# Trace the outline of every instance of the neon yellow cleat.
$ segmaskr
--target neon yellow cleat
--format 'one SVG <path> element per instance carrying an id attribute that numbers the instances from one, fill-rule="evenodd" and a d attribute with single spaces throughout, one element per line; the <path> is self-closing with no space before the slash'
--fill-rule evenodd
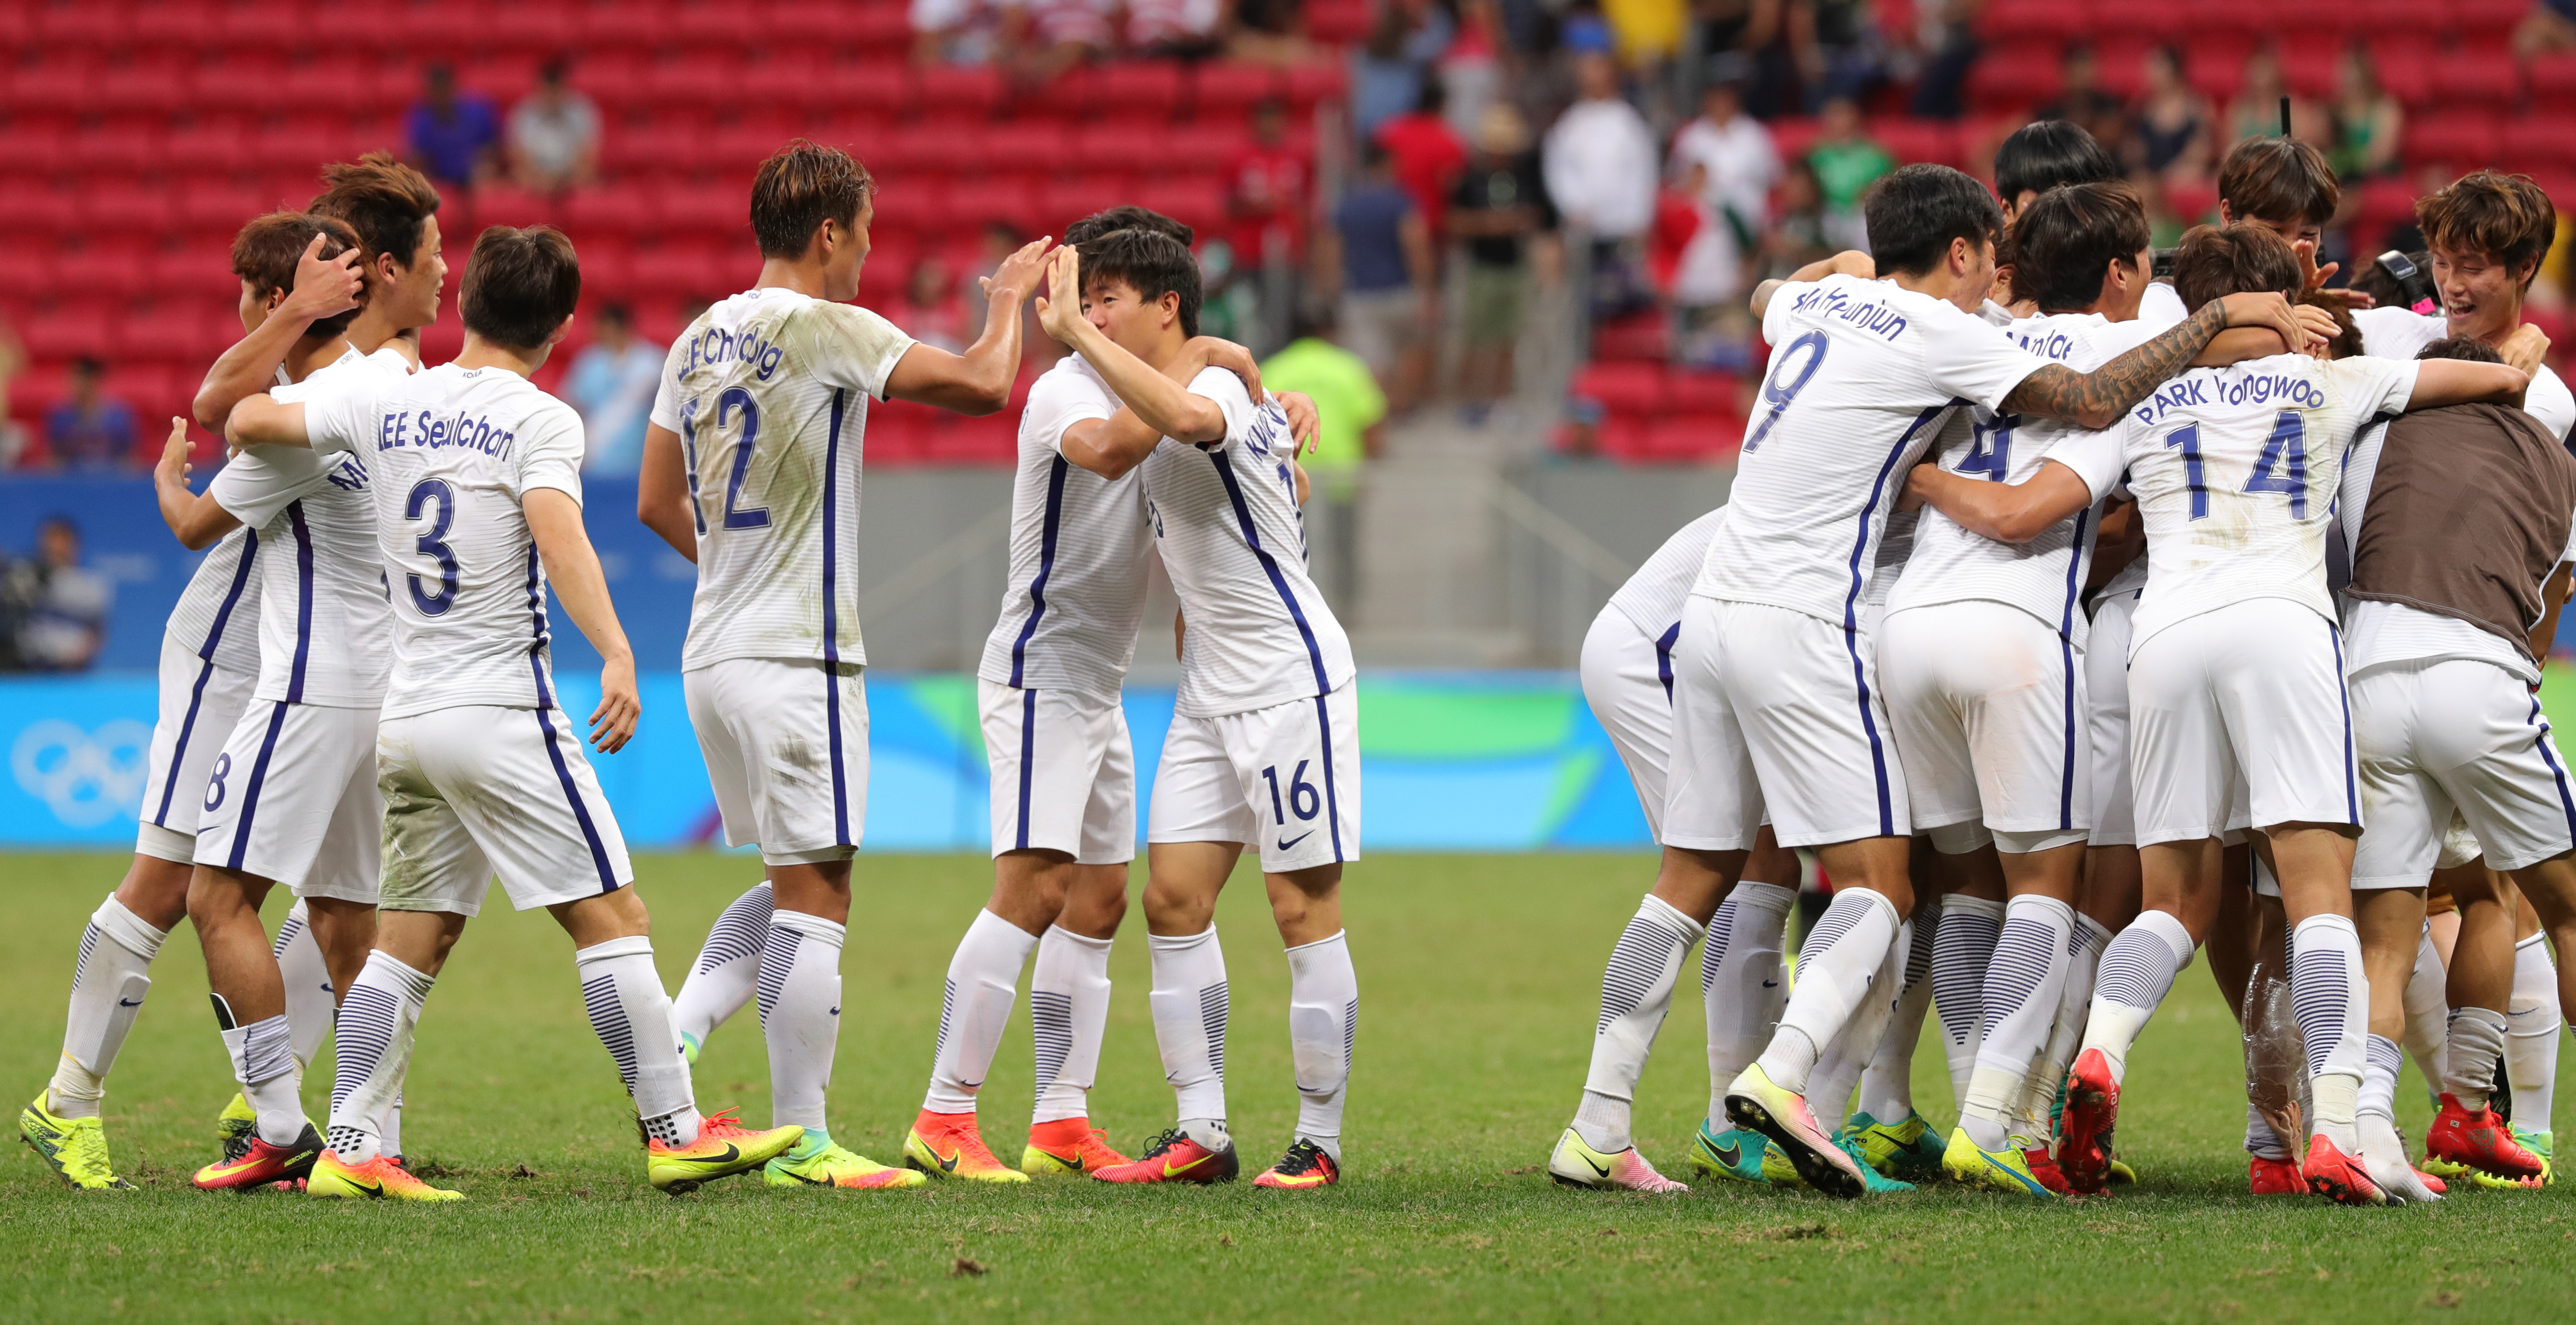
<path id="1" fill-rule="evenodd" d="M 408 1171 L 390 1157 L 380 1155 L 364 1163 L 353 1165 L 342 1162 L 335 1152 L 326 1150 L 316 1159 L 305 1186 L 306 1195 L 319 1198 L 350 1199 L 386 1199 L 420 1202 L 455 1202 L 467 1199 L 460 1191 L 436 1188 Z"/>
<path id="2" fill-rule="evenodd" d="M 2135 1186 L 2139 1178 L 2134 1169 L 2125 1162 L 2115 1157 L 2111 1161 L 2106 1177 L 2110 1184 Z"/>
<path id="3" fill-rule="evenodd" d="M 1944 1160 L 1940 1137 L 1919 1114 L 1909 1111 L 1904 1118 L 1892 1123 L 1881 1123 L 1865 1112 L 1856 1112 L 1848 1118 L 1845 1129 L 1857 1142 L 1871 1166 L 1885 1176 L 1910 1177 L 1926 1175 L 1939 1171 Z"/>
<path id="4" fill-rule="evenodd" d="M 73 1188 L 92 1191 L 127 1190 L 134 1186 L 112 1171 L 102 1120 L 95 1116 L 70 1120 L 54 1114 L 47 1108 L 50 1092 L 43 1092 L 22 1111 L 20 1128 L 23 1141 Z"/>
<path id="5" fill-rule="evenodd" d="M 906 1166 L 936 1179 L 958 1178 L 995 1183 L 1019 1183 L 1028 1181 L 1030 1175 L 999 1162 L 982 1140 L 975 1113 L 943 1114 L 921 1111 L 905 1142 L 902 1159 Z"/>
<path id="6" fill-rule="evenodd" d="M 1754 1185 L 1770 1183 L 1771 1155 L 1778 1153 L 1761 1134 L 1731 1127 L 1716 1131 L 1711 1121 L 1705 1121 L 1695 1137 L 1687 1161 L 1694 1172 L 1705 1178 L 1721 1178 Z M 1794 1179 L 1794 1171 L 1782 1155 L 1778 1165 Z"/>
<path id="7" fill-rule="evenodd" d="M 1687 1185 L 1662 1177 L 1633 1146 L 1615 1153 L 1603 1153 L 1588 1145 L 1571 1125 L 1561 1135 L 1546 1167 L 1551 1180 L 1566 1186 L 1612 1190 L 1626 1190 L 1660 1194 L 1677 1194 L 1689 1191 Z"/>
<path id="8" fill-rule="evenodd" d="M 1965 1184 L 2022 1195 L 2044 1198 L 2053 1196 L 2047 1185 L 2033 1172 L 2024 1153 L 2017 1147 L 1992 1152 L 1978 1147 L 1963 1128 L 1953 1128 L 1943 1155 L 1943 1169 L 1954 1179 Z"/>
<path id="9" fill-rule="evenodd" d="M 731 1109 L 702 1117 L 699 1135 L 689 1146 L 673 1147 L 657 1139 L 647 1140 L 648 1178 L 654 1188 L 681 1195 L 706 1182 L 761 1167 L 796 1144 L 806 1133 L 800 1125 L 756 1131 L 742 1127 Z"/>
<path id="10" fill-rule="evenodd" d="M 766 1164 L 763 1181 L 770 1187 L 819 1186 L 866 1190 L 886 1190 L 922 1186 L 929 1180 L 922 1172 L 879 1164 L 835 1143 L 827 1133 L 809 1131 L 792 1147 Z"/>
<path id="11" fill-rule="evenodd" d="M 257 1135 L 257 1114 L 248 1104 L 244 1094 L 237 1092 L 218 1114 L 215 1129 L 224 1162 L 235 1162 L 247 1154 Z"/>
<path id="12" fill-rule="evenodd" d="M 1737 1127 L 1760 1132 L 1780 1148 L 1807 1184 L 1836 1197 L 1855 1200 L 1872 1190 L 1861 1171 L 1869 1166 L 1852 1157 L 1815 1119 L 1804 1096 L 1773 1083 L 1759 1063 L 1747 1067 L 1728 1088 L 1724 1097 L 1729 1118 Z"/>
<path id="13" fill-rule="evenodd" d="M 1032 1177 L 1077 1176 L 1133 1162 L 1107 1143 L 1105 1130 L 1090 1127 L 1087 1118 L 1077 1117 L 1034 1124 L 1024 1151 L 1021 1170 Z"/>

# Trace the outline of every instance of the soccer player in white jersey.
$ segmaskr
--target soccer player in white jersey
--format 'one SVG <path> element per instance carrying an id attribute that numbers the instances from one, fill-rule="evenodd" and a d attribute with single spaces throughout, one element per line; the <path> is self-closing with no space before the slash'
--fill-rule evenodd
<path id="1" fill-rule="evenodd" d="M 1664 829 L 1667 869 L 1707 870 L 1719 895 L 1731 887 L 1767 811 L 1782 846 L 1814 846 L 1839 890 L 1810 940 L 1778 1034 L 1726 1093 L 1730 1119 L 1776 1141 L 1808 1182 L 1839 1195 L 1862 1194 L 1862 1165 L 1818 1125 L 1802 1096 L 1815 1062 L 1860 1007 L 1915 903 L 1907 869 L 1912 821 L 1875 680 L 1875 644 L 1857 612 L 1865 575 L 1904 476 L 1956 402 L 2104 425 L 2202 348 L 2234 313 L 2300 334 L 2278 295 L 2206 308 L 2161 338 L 2087 375 L 2032 355 L 1972 314 L 1991 288 L 2000 211 L 1983 185 L 1948 167 L 1913 165 L 1892 173 L 1873 191 L 1868 220 L 1884 281 L 1844 274 L 1756 292 L 1774 354 L 1722 527 L 1683 615 L 1674 756 Z"/>
<path id="2" fill-rule="evenodd" d="M 1665 1192 L 1688 1190 L 1661 1176 L 1634 1146 L 1631 1122 L 1634 1095 L 1691 942 L 1707 937 L 1701 956 L 1713 1104 L 1689 1151 L 1689 1164 L 1705 1176 L 1763 1183 L 1764 1138 L 1717 1124 L 1724 1115 L 1720 1093 L 1759 1048 L 1787 993 L 1779 972 L 1785 925 L 1800 880 L 1797 855 L 1778 847 L 1766 833 L 1723 907 L 1710 898 L 1647 896 L 1621 934 L 1608 963 L 1585 1088 L 1576 1117 L 1550 1154 L 1549 1174 L 1563 1185 Z M 1653 835 L 1661 831 L 1672 730 L 1673 649 L 1678 641 L 1682 604 L 1726 512 L 1723 505 L 1687 524 L 1667 539 L 1611 597 L 1586 633 L 1578 673 L 1585 699 L 1622 759 Z"/>
<path id="3" fill-rule="evenodd" d="M 868 748 L 855 566 L 864 426 L 870 399 L 899 398 L 978 415 L 1005 405 L 1021 355 L 1021 304 L 1036 282 L 1046 240 L 1027 245 L 982 282 L 989 303 L 982 333 L 961 355 L 916 342 L 873 312 L 852 305 L 873 217 L 873 178 L 847 154 L 799 139 L 764 161 L 751 188 L 750 213 L 764 265 L 754 287 L 715 303 L 673 343 L 651 417 L 638 502 L 640 518 L 700 568 L 682 667 L 690 712 L 730 845 L 760 845 L 773 915 L 761 941 L 757 983 L 773 1083 L 773 1122 L 804 1128 L 802 1141 L 768 1170 L 769 1184 L 880 1188 L 919 1185 L 919 1175 L 878 1164 L 833 1143 L 824 1102 L 836 1046 L 851 867 L 864 822 Z"/>
<path id="4" fill-rule="evenodd" d="M 1247 845 L 1257 850 L 1290 968 L 1290 1035 L 1300 1107 L 1296 1134 L 1282 1159 L 1255 1180 L 1263 1186 L 1308 1190 L 1337 1182 L 1343 1169 L 1341 1132 L 1359 995 L 1341 923 L 1339 888 L 1344 863 L 1359 856 L 1359 783 L 1353 665 L 1347 638 L 1308 575 L 1289 420 L 1276 403 L 1254 401 L 1239 378 L 1219 367 L 1199 370 L 1185 386 L 1164 374 L 1197 330 L 1200 274 L 1190 250 L 1169 236 L 1130 228 L 1054 255 L 1040 312 L 1045 330 L 1089 361 L 1124 406 L 1076 460 L 1099 473 L 1141 469 L 1157 544 L 1187 620 L 1176 714 L 1162 753 L 1148 826 L 1150 880 L 1143 899 L 1153 955 L 1152 1011 L 1167 1078 L 1176 1088 L 1178 1121 L 1133 1162 L 1093 1175 L 1114 1182 L 1227 1181 L 1240 1170 L 1224 1107 L 1223 1051 L 1230 996 L 1212 913 L 1219 892 Z"/>
<path id="5" fill-rule="evenodd" d="M 126 876 L 85 927 L 70 997 L 63 1048 L 48 1088 L 21 1112 L 21 1136 L 69 1184 L 89 1191 L 130 1187 L 112 1168 L 100 1112 L 105 1080 L 149 990 L 149 965 L 186 909 L 202 795 L 209 771 L 258 681 L 260 580 L 255 573 L 256 535 L 245 527 L 221 534 L 185 584 L 165 627 L 161 652 L 159 709 L 140 806 L 136 851 Z M 237 237 L 232 264 L 243 285 L 245 319 L 262 327 L 274 319 L 298 331 L 284 343 L 289 351 L 308 333 L 317 339 L 298 362 L 320 361 L 354 315 L 361 293 L 352 250 L 325 257 L 331 238 L 313 226 L 300 250 L 285 244 L 287 229 L 264 217 Z M 176 419 L 154 478 L 165 520 L 181 520 L 196 501 L 187 486 L 186 422 Z"/>
<path id="6" fill-rule="evenodd" d="M 1910 476 L 1911 490 L 1965 526 L 1991 535 L 2048 526 L 2098 501 L 2125 474 L 2147 524 L 2151 564 L 2130 647 L 2133 776 L 2146 908 L 2103 953 L 2083 1044 L 2068 1077 L 2060 1165 L 2075 1191 L 2099 1191 L 2105 1177 L 2127 1053 L 2216 914 L 2221 834 L 2248 826 L 2261 834 L 2293 927 L 2293 993 L 2306 1046 L 2314 1118 L 2302 1174 L 2310 1190 L 2352 1204 L 2387 1199 L 2361 1163 L 2355 1111 L 2363 1075 L 2368 998 L 2350 892 L 2353 845 L 2361 817 L 2339 635 L 2324 583 L 2324 534 L 2333 491 L 2355 431 L 2380 411 L 2519 394 L 2523 375 L 2500 366 L 2281 356 L 2184 374 L 2102 433 L 2062 439 L 2036 477 L 2020 485 L 1993 485 L 1926 468 Z M 2289 245 L 2261 226 L 2193 230 L 2176 261 L 2176 287 L 2187 303 L 2300 287 L 2302 277 Z M 2312 627 L 2283 626 L 2277 599 L 2309 610 Z"/>
<path id="7" fill-rule="evenodd" d="M 605 753 L 624 746 L 639 715 L 632 656 L 580 518 L 579 464 L 585 448 L 578 414 L 528 381 L 566 329 L 581 283 L 572 245 L 557 231 L 492 227 L 479 236 L 461 286 L 466 343 L 457 360 L 406 379 L 373 381 L 299 405 L 256 395 L 234 409 L 227 438 L 364 457 L 378 513 L 380 575 L 392 589 L 392 664 L 375 754 L 386 800 L 384 908 L 372 953 L 343 1001 L 328 1145 L 312 1167 L 312 1196 L 450 1200 L 379 1153 L 382 1120 L 405 1072 L 420 1011 L 441 966 L 496 874 L 519 910 L 545 906 L 572 937 L 584 1006 L 636 1104 L 652 1185 L 674 1191 L 762 1165 L 802 1136 L 794 1126 L 757 1133 L 697 1112 L 620 832 L 554 692 L 545 597 L 549 586 L 604 659 L 590 739 Z"/>

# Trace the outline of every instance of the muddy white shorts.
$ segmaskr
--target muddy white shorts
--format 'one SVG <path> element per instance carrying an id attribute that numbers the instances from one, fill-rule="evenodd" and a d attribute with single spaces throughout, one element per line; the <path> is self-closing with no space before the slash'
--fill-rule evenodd
<path id="1" fill-rule="evenodd" d="M 1326 695 L 1220 717 L 1175 716 L 1165 740 L 1151 798 L 1148 839 L 1154 843 L 1199 842 L 1239 843 L 1257 847 L 1265 873 L 1279 873 L 1360 859 L 1360 771 L 1357 736 L 1357 703 L 1353 684 L 1347 681 Z"/>
<path id="2" fill-rule="evenodd" d="M 475 915 L 496 874 L 515 908 L 525 910 L 600 895 L 632 882 L 633 874 L 623 837 L 586 757 L 579 725 L 561 710 L 462 705 L 384 721 L 378 734 L 377 754 L 383 798 L 383 909 Z"/>
<path id="3" fill-rule="evenodd" d="M 1878 631 L 1880 671 L 1917 830 L 1929 832 L 1940 851 L 1958 855 L 1994 840 L 2002 851 L 2024 854 L 2083 842 L 2090 826 L 2092 768 L 2084 689 L 2084 655 L 2054 629 L 2019 608 L 1995 601 L 1963 600 L 1902 610 L 1886 616 Z"/>
<path id="4" fill-rule="evenodd" d="M 1660 838 L 1673 727 L 1671 654 L 1680 630 L 1678 623 L 1661 639 L 1651 638 L 1615 605 L 1604 606 L 1583 640 L 1579 664 L 1579 683 L 1590 709 L 1616 749 L 1633 783 L 1652 835 Z"/>
<path id="5" fill-rule="evenodd" d="M 138 809 L 137 853 L 183 864 L 192 862 L 208 776 L 256 687 L 257 675 L 220 667 L 165 637 L 159 663 L 158 710 L 150 748 L 148 773 Z"/>
<path id="6" fill-rule="evenodd" d="M 861 665 L 798 659 L 738 658 L 719 661 L 683 674 L 686 702 L 730 846 L 759 845 L 766 864 L 799 864 L 850 859 L 862 838 L 868 777 L 868 720 Z"/>
<path id="7" fill-rule="evenodd" d="M 2131 766 L 2140 846 L 2220 836 L 2229 830 L 2292 823 L 2363 824 L 2359 780 L 2336 626 L 2284 601 L 2257 599 L 2176 621 L 2134 647 L 2128 675 L 2132 733 Z"/>
<path id="8" fill-rule="evenodd" d="M 2364 803 L 2369 825 L 2356 847 L 2354 888 L 2424 887 L 2441 858 L 2456 809 L 2494 869 L 2513 871 L 2576 848 L 2576 794 L 2538 701 L 2523 681 L 2501 667 L 2468 658 L 2374 666 L 2350 683 Z"/>
<path id="9" fill-rule="evenodd" d="M 320 897 L 372 905 L 378 898 L 378 836 L 382 818 L 375 754 L 379 710 L 257 700 L 249 703 L 208 770 L 202 795 L 194 861 L 287 885 L 298 897 Z"/>
<path id="10" fill-rule="evenodd" d="M 992 854 L 1033 849 L 1063 852 L 1082 864 L 1123 864 L 1134 858 L 1136 835 L 1134 757 L 1123 706 L 1116 696 L 1101 698 L 1064 690 L 1023 689 L 979 678 L 981 728 L 990 766 Z"/>

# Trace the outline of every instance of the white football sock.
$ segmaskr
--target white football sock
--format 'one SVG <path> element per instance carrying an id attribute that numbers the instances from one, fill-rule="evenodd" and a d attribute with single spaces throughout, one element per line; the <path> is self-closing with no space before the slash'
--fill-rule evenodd
<path id="1" fill-rule="evenodd" d="M 1909 922 L 1904 977 L 1889 1021 L 1859 1083 L 1859 1107 L 1879 1122 L 1895 1124 L 1916 1111 L 1911 1093 L 1911 1067 L 1935 993 L 1930 975 L 1939 925 L 1940 899 L 1932 898 L 1922 903 L 1915 918 Z"/>
<path id="2" fill-rule="evenodd" d="M 2509 1028 L 2506 1014 L 2479 1007 L 2464 1007 L 2451 1012 L 2446 1032 L 2445 1076 L 2440 1088 L 2454 1095 L 2463 1107 L 2473 1112 L 2485 1109 L 2490 1104 L 2497 1064 L 2504 1052 Z"/>
<path id="3" fill-rule="evenodd" d="M 754 994 L 762 948 L 767 940 L 774 908 L 771 883 L 763 881 L 739 896 L 720 913 L 672 1005 L 674 1031 L 703 1043 L 715 1028 L 737 1013 Z"/>
<path id="4" fill-rule="evenodd" d="M 1031 976 L 1031 1007 L 1036 1069 L 1033 1124 L 1087 1116 L 1087 1094 L 1094 1084 L 1111 995 L 1108 965 L 1113 940 L 1092 938 L 1053 925 L 1039 940 Z"/>
<path id="5" fill-rule="evenodd" d="M 2079 1051 L 2099 1048 L 2109 1062 L 2115 1082 L 2124 1080 L 2127 1054 L 2178 974 L 2188 966 L 2196 946 L 2181 921 L 2169 912 L 2146 909 L 2113 939 L 2098 962 L 2094 987 Z"/>
<path id="6" fill-rule="evenodd" d="M 2397 1079 L 2405 1059 L 2401 1047 L 2394 1039 L 2370 1033 L 2366 1036 L 2364 1073 L 2356 1104 L 2357 1117 L 2375 1115 L 2393 1122 Z"/>
<path id="7" fill-rule="evenodd" d="M 298 897 L 281 923 L 271 951 L 281 973 L 293 1049 L 299 1074 L 310 1067 L 324 1039 L 331 1033 L 338 1001 L 323 956 L 311 929 L 306 901 Z"/>
<path id="8" fill-rule="evenodd" d="M 1786 919 L 1797 895 L 1794 888 L 1750 881 L 1738 883 L 1711 919 L 1702 952 L 1701 979 L 1708 1039 L 1712 1102 L 1706 1117 L 1713 1127 L 1725 1121 L 1724 1092 L 1773 1035 L 1789 992 L 1781 961 Z"/>
<path id="9" fill-rule="evenodd" d="M 2062 1086 L 2084 1032 L 2100 956 L 2114 935 L 2108 928 L 2079 912 L 2068 935 L 2066 972 L 2055 1017 L 2045 1044 L 2026 1081 L 2021 1114 L 2044 1131 L 2058 1090 Z"/>
<path id="10" fill-rule="evenodd" d="M 83 933 L 70 993 L 63 1047 L 48 1093 L 52 1111 L 65 1118 L 98 1117 L 106 1078 L 137 1016 L 151 984 L 147 972 L 168 934 L 138 918 L 111 893 L 93 915 Z"/>
<path id="11" fill-rule="evenodd" d="M 2290 944 L 2293 1009 L 2306 1050 L 2313 1118 L 2309 1120 L 2312 1134 L 2325 1136 L 2346 1154 L 2357 1153 L 2356 1119 L 2359 1092 L 2366 1065 L 2368 994 L 2356 926 L 2349 917 L 2325 914 L 2310 917 L 2294 926 Z"/>
<path id="12" fill-rule="evenodd" d="M 654 962 L 650 938 L 638 935 L 611 940 L 575 951 L 576 968 L 586 1011 L 599 1039 L 615 1061 L 650 1138 L 682 1148 L 697 1141 L 700 1118 L 694 1104 L 691 1078 L 671 1025 L 670 1002 Z"/>
<path id="13" fill-rule="evenodd" d="M 1286 949 L 1291 978 L 1290 1027 L 1296 1083 L 1300 1098 L 1296 1138 L 1314 1142 L 1339 1166 L 1342 1160 L 1340 1137 L 1355 1038 L 1358 989 L 1344 931 L 1330 938 Z M 1669 999 L 1669 980 L 1664 995 Z"/>
<path id="14" fill-rule="evenodd" d="M 1661 899 L 1648 894 L 1625 927 L 1606 964 L 1589 1070 L 1574 1125 L 1586 1145 L 1606 1155 L 1630 1148 L 1632 1099 L 1655 1039 L 1668 1012 L 1674 987 L 1691 945 L 1701 937 L 1702 927 Z"/>
<path id="15" fill-rule="evenodd" d="M 328 1143 L 342 1161 L 356 1166 L 385 1153 L 400 1154 L 394 1120 L 400 1088 L 414 1045 L 415 1028 L 435 979 L 380 950 L 374 950 L 341 1005 L 335 1055 L 335 1074 L 327 1132 Z"/>
<path id="16" fill-rule="evenodd" d="M 1852 1108 L 1854 1091 L 1869 1065 L 1873 1054 L 1885 1039 L 1901 989 L 1912 925 L 1902 923 L 1844 1027 L 1809 1074 L 1809 1107 L 1819 1121 L 1837 1125 L 1846 1120 Z"/>
<path id="17" fill-rule="evenodd" d="M 287 1019 L 281 1014 L 221 1032 L 245 1099 L 258 1115 L 257 1127 L 261 1139 L 278 1146 L 293 1145 L 308 1124 L 300 1102 L 296 1069 Z"/>
<path id="18" fill-rule="evenodd" d="M 1900 921 L 1891 902 L 1881 894 L 1853 885 L 1837 892 L 1804 944 L 1795 984 L 1779 1028 L 1757 1063 L 1776 1087 L 1804 1094 L 1809 1075 L 1824 1046 L 1831 1044 L 1858 1009 L 1897 936 Z"/>
<path id="19" fill-rule="evenodd" d="M 1960 1120 L 1975 1145 L 1988 1150 L 2003 1150 L 2013 1125 L 2031 1064 L 2044 1047 L 2062 997 L 2067 951 L 2075 917 L 2069 904 L 2038 894 L 2011 898 L 1983 992 L 1984 1021 L 1979 1034 L 1980 1046 Z"/>
<path id="20" fill-rule="evenodd" d="M 1160 1055 L 1169 1081 L 1176 1091 L 1177 1117 L 1187 1122 L 1215 1123 L 1221 1131 L 1226 1115 L 1224 1080 L 1224 1044 L 1230 1000 L 1223 954 L 1213 922 L 1202 934 L 1186 936 L 1149 935 L 1153 983 L 1149 998 Z"/>
<path id="21" fill-rule="evenodd" d="M 1018 979 L 1038 938 L 987 909 L 979 911 L 954 952 L 947 973 L 932 1075 L 923 1106 L 925 1111 L 944 1114 L 974 1113 L 975 1099 L 1015 1006 Z"/>
<path id="22" fill-rule="evenodd" d="M 2432 943 L 2428 926 L 2419 938 L 2418 951 L 2403 994 L 2404 1044 L 2430 1091 L 2440 1091 L 2446 1076 L 2444 1049 L 2449 1012 L 2446 989 L 2447 973 Z"/>
<path id="23" fill-rule="evenodd" d="M 1943 922 L 1936 939 L 1933 978 L 1944 1039 L 1945 1057 L 1953 1085 L 1954 1101 L 1965 1101 L 1977 1058 L 1980 1031 L 1984 1021 L 1984 988 L 2005 917 L 2005 903 L 1954 894 L 1942 898 Z"/>
<path id="24" fill-rule="evenodd" d="M 379 1139 L 380 1153 L 398 1158 L 403 1155 L 401 1135 L 401 1122 L 405 1105 L 403 1093 L 398 1089 L 394 1100 L 385 1113 Z"/>
<path id="25" fill-rule="evenodd" d="M 2511 1087 L 2513 1125 L 2525 1131 L 2550 1131 L 2554 1102 L 2554 1087 L 2560 1044 L 2561 1011 L 2556 970 L 2543 935 L 2536 934 L 2517 943 L 2512 989 L 2507 1015 L 2506 1068 Z"/>
<path id="26" fill-rule="evenodd" d="M 757 990 L 761 1022 L 770 1060 L 773 1097 L 772 1126 L 800 1125 L 815 1133 L 826 1132 L 826 1099 L 837 1046 L 842 984 L 840 966 L 847 926 L 810 914 L 781 908 L 775 911 L 759 963 Z M 983 1051 L 989 1064 L 990 1045 Z M 1000 1014 L 1007 1021 L 1007 1003 Z"/>

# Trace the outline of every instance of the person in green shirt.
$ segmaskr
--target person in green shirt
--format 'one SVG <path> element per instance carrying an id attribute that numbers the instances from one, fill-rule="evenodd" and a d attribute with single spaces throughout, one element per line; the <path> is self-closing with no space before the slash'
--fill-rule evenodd
<path id="1" fill-rule="evenodd" d="M 1330 597 L 1348 603 L 1354 591 L 1356 515 L 1355 502 L 1361 465 L 1377 448 L 1379 426 L 1388 413 L 1386 397 L 1363 359 L 1334 341 L 1338 318 L 1329 304 L 1298 315 L 1292 342 L 1259 364 L 1262 383 L 1268 390 L 1303 392 L 1313 400 L 1319 423 L 1316 440 L 1304 460 L 1325 513 L 1323 542 L 1331 553 L 1320 570 Z"/>
<path id="2" fill-rule="evenodd" d="M 1861 200 L 1871 184 L 1894 169 L 1895 164 L 1887 152 L 1867 136 L 1858 107 L 1848 98 L 1837 97 L 1824 104 L 1820 136 L 1807 155 L 1823 193 L 1829 229 L 1848 227 L 1856 231 Z M 1862 247 L 1855 232 L 1845 236 L 1839 247 Z"/>

